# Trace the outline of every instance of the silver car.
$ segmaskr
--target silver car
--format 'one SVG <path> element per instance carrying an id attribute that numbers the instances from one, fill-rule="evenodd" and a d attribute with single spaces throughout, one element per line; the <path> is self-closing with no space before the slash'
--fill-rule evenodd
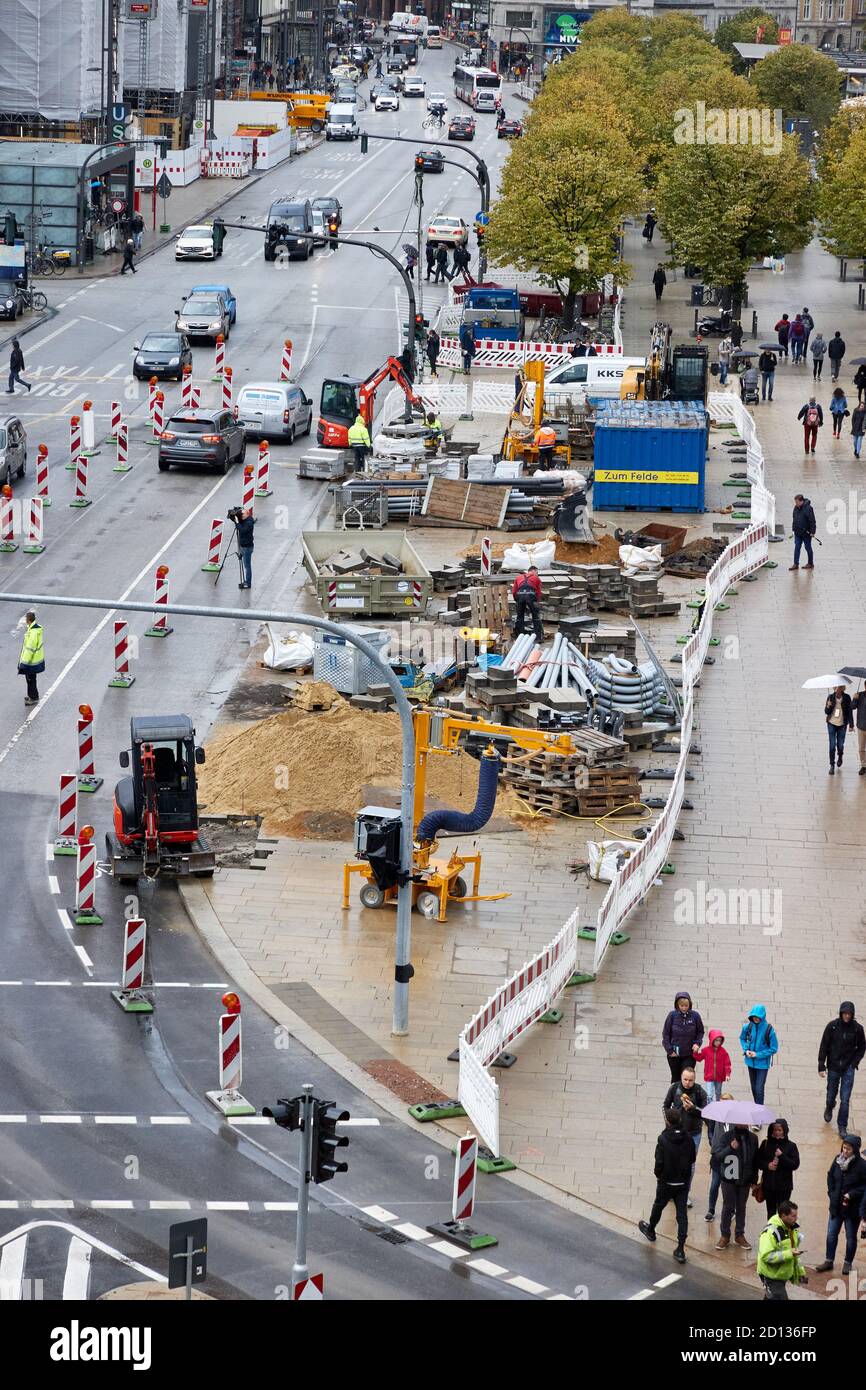
<path id="1" fill-rule="evenodd" d="M 297 435 L 310 435 L 313 418 L 313 404 L 300 387 L 290 382 L 254 382 L 243 386 L 238 397 L 236 415 L 246 434 L 292 443 Z"/>
<path id="2" fill-rule="evenodd" d="M 227 342 L 230 334 L 231 321 L 230 312 L 223 295 L 213 294 L 192 294 L 185 299 L 183 309 L 177 311 L 176 329 L 191 338 L 205 338 L 214 341 L 220 333 Z"/>
<path id="3" fill-rule="evenodd" d="M 27 436 L 22 420 L 14 416 L 0 416 L 0 486 L 11 485 L 14 476 L 20 479 L 25 475 L 27 456 Z"/>

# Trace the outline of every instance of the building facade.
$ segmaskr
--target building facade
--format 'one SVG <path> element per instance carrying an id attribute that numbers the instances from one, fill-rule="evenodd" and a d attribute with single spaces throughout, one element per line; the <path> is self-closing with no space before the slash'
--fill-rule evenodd
<path id="1" fill-rule="evenodd" d="M 797 40 L 817 48 L 827 48 L 839 51 L 860 51 L 863 47 L 863 37 L 866 30 L 866 0 L 799 0 Z"/>

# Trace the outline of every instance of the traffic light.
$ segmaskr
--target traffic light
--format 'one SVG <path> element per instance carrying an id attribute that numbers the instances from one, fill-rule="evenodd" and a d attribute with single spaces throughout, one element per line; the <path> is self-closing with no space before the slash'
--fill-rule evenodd
<path id="1" fill-rule="evenodd" d="M 486 229 L 484 225 L 476 222 L 475 229 L 478 247 L 480 247 L 483 243 Z"/>
<path id="2" fill-rule="evenodd" d="M 301 1098 L 279 1100 L 270 1108 L 262 1107 L 262 1116 L 273 1118 L 278 1126 L 292 1130 L 298 1130 L 301 1125 Z"/>
<path id="3" fill-rule="evenodd" d="M 336 1134 L 336 1127 L 338 1123 L 347 1121 L 351 1117 L 348 1111 L 337 1111 L 334 1102 L 314 1100 L 311 1162 L 311 1177 L 313 1182 L 320 1184 L 330 1181 L 336 1174 L 346 1172 L 348 1168 L 348 1163 L 335 1159 L 336 1151 L 349 1145 L 348 1136 Z"/>
<path id="4" fill-rule="evenodd" d="M 420 313 L 416 313 L 414 319 L 415 339 L 418 341 L 423 341 L 425 337 L 426 331 L 429 326 L 429 320 Z"/>
<path id="5" fill-rule="evenodd" d="M 339 229 L 339 225 L 336 219 L 333 218 L 329 220 L 328 229 L 331 236 L 336 236 Z"/>
<path id="6" fill-rule="evenodd" d="M 423 155 L 419 153 L 420 154 L 416 154 L 414 162 L 416 171 L 422 173 L 424 172 L 425 163 L 425 159 Z"/>

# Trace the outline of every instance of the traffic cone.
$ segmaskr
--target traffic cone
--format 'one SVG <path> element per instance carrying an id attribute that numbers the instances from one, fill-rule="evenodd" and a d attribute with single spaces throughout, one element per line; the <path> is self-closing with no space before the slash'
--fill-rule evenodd
<path id="1" fill-rule="evenodd" d="M 169 604 L 169 566 L 161 565 L 157 567 L 155 578 L 155 603 L 160 606 Z M 164 612 L 144 634 L 148 636 L 162 638 L 168 636 L 173 630 L 167 623 L 167 616 Z"/>

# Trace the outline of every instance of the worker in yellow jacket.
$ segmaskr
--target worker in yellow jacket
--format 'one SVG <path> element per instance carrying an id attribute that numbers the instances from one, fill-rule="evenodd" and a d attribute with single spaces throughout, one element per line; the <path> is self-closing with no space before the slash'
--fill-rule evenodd
<path id="1" fill-rule="evenodd" d="M 354 450 L 356 469 L 363 472 L 365 457 L 371 448 L 371 437 L 363 416 L 359 411 L 353 424 L 348 431 L 348 444 Z"/>
<path id="2" fill-rule="evenodd" d="M 554 452 L 557 440 L 556 430 L 546 421 L 542 421 L 535 435 L 534 443 L 539 455 L 539 469 L 546 471 L 552 469 Z"/>
<path id="3" fill-rule="evenodd" d="M 26 694 L 24 703 L 28 706 L 35 705 L 40 699 L 37 684 L 37 675 L 45 671 L 45 659 L 43 629 L 37 621 L 35 612 L 30 611 L 24 616 L 27 626 L 18 660 L 18 672 L 26 677 Z"/>
<path id="4" fill-rule="evenodd" d="M 798 1220 L 798 1207 L 793 1201 L 786 1199 L 780 1202 L 776 1214 L 772 1216 L 760 1236 L 757 1263 L 757 1272 L 765 1288 L 765 1299 L 775 1301 L 787 1301 L 787 1283 L 795 1285 L 808 1282 L 800 1257 L 802 1246 Z"/>

